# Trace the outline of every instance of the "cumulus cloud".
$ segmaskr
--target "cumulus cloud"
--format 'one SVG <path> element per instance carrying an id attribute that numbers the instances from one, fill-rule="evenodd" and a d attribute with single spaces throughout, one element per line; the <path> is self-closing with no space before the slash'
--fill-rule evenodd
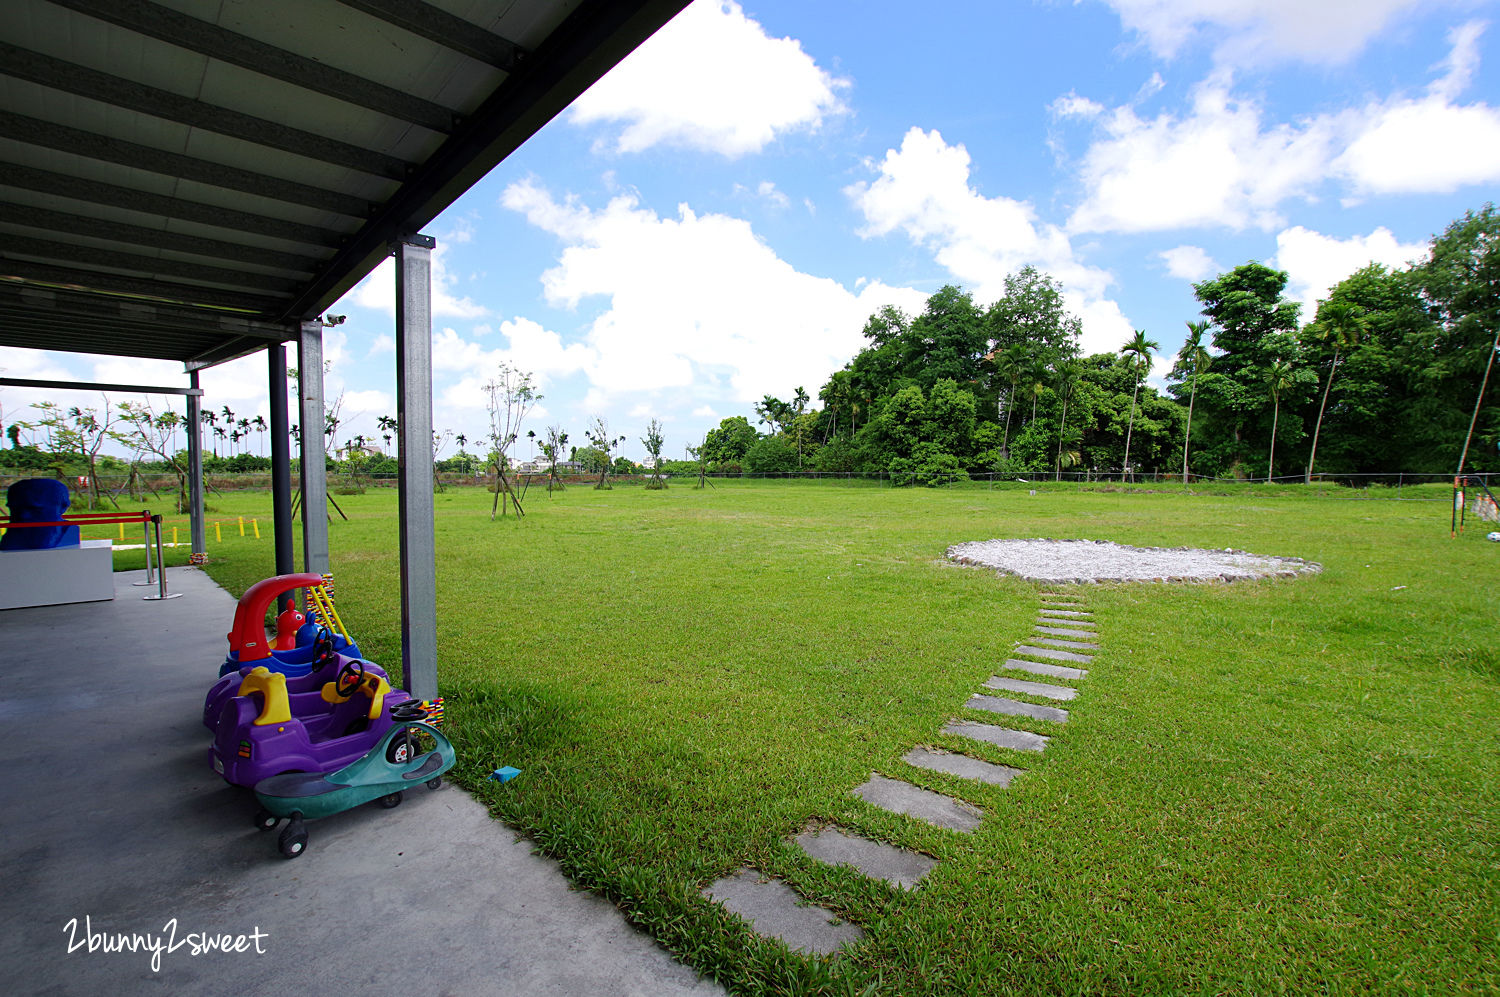
<path id="1" fill-rule="evenodd" d="M 592 352 L 584 368 L 593 388 L 583 406 L 595 410 L 617 395 L 727 383 L 734 401 L 750 402 L 769 392 L 784 396 L 801 384 L 813 392 L 862 345 L 860 331 L 869 315 L 888 303 L 916 312 L 926 303 L 922 293 L 871 282 L 855 294 L 833 280 L 799 272 L 758 239 L 748 221 L 720 214 L 698 214 L 684 203 L 674 216 L 661 217 L 631 194 L 621 194 L 597 211 L 570 197 L 559 200 L 532 180 L 508 186 L 501 202 L 565 243 L 557 264 L 542 275 L 543 290 L 550 304 L 573 309 L 599 298 L 605 307 L 589 324 L 585 347 Z"/>
<path id="2" fill-rule="evenodd" d="M 1171 249 L 1158 252 L 1157 256 L 1165 263 L 1169 274 L 1174 277 L 1193 282 L 1198 282 L 1223 271 L 1202 247 L 1187 245 L 1180 245 Z"/>
<path id="3" fill-rule="evenodd" d="M 1136 232 L 1202 226 L 1273 228 L 1282 222 L 1277 206 L 1290 197 L 1309 197 L 1322 180 L 1333 137 L 1329 122 L 1317 119 L 1296 125 L 1264 123 L 1262 109 L 1253 101 L 1233 97 L 1226 80 L 1214 77 L 1196 87 L 1189 112 L 1180 116 L 1168 112 L 1143 120 L 1131 106 L 1120 106 L 1099 120 L 1102 137 L 1091 146 L 1081 161 L 1080 173 L 1087 195 L 1068 221 L 1071 231 Z"/>
<path id="4" fill-rule="evenodd" d="M 817 130 L 826 119 L 846 112 L 838 93 L 849 85 L 820 68 L 794 38 L 773 38 L 733 0 L 696 0 L 573 103 L 568 119 L 577 125 L 606 123 L 623 125 L 610 144 L 617 153 L 636 153 L 657 145 L 692 148 L 734 158 L 759 151 L 785 133 Z"/>
<path id="5" fill-rule="evenodd" d="M 1196 86 L 1188 111 L 1141 118 L 1130 105 L 1116 108 L 1096 119 L 1097 137 L 1079 162 L 1084 196 L 1067 223 L 1073 232 L 1144 232 L 1196 227 L 1273 230 L 1286 223 L 1280 208 L 1289 200 L 1315 201 L 1330 182 L 1343 185 L 1347 195 L 1451 192 L 1463 186 L 1500 180 L 1500 111 L 1482 102 L 1463 104 L 1454 102 L 1474 73 L 1482 24 L 1469 23 L 1450 33 L 1451 52 L 1441 65 L 1444 72 L 1421 96 L 1397 96 L 1288 123 L 1271 123 L 1257 101 L 1233 94 L 1228 75 L 1216 74 Z"/>
<path id="6" fill-rule="evenodd" d="M 1341 239 L 1297 226 L 1278 233 L 1274 265 L 1289 274 L 1287 294 L 1303 303 L 1302 317 L 1305 322 L 1313 318 L 1317 301 L 1326 297 L 1331 288 L 1344 278 L 1372 262 L 1394 269 L 1401 269 L 1408 263 L 1426 258 L 1428 243 L 1401 243 L 1387 228 L 1379 227 L 1369 234 Z"/>
<path id="7" fill-rule="evenodd" d="M 482 318 L 490 313 L 487 308 L 456 292 L 457 278 L 448 271 L 445 265 L 445 244 L 440 241 L 431 256 L 431 286 L 432 312 L 434 316 L 468 319 Z M 342 299 L 340 305 L 353 304 L 394 315 L 396 270 L 394 257 L 387 257 Z"/>
<path id="8" fill-rule="evenodd" d="M 1066 233 L 1058 226 L 1041 222 L 1032 204 L 1000 196 L 985 197 L 970 185 L 970 157 L 964 145 L 949 145 L 937 131 L 926 132 L 914 127 L 904 136 L 900 150 L 888 150 L 882 162 L 871 166 L 879 175 L 875 180 L 853 184 L 845 190 L 866 219 L 860 234 L 868 239 L 901 231 L 914 243 L 933 251 L 934 258 L 981 301 L 988 302 L 1002 296 L 1004 276 L 1031 264 L 1062 282 L 1069 308 L 1084 320 L 1085 350 L 1114 348 L 1115 340 L 1127 337 L 1132 328 L 1115 303 L 1104 297 L 1111 280 L 1108 273 L 1079 261 Z"/>
<path id="9" fill-rule="evenodd" d="M 1103 0 L 1119 14 L 1124 28 L 1137 34 L 1155 55 L 1169 59 L 1191 45 L 1212 45 L 1222 63 L 1252 64 L 1294 61 L 1338 65 L 1358 54 L 1376 37 L 1408 13 L 1433 7 L 1431 0 L 1187 0 Z"/>

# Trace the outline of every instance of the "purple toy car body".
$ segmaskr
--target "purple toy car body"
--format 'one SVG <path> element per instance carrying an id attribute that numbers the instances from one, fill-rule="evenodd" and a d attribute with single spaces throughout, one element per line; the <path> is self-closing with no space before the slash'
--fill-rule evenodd
<path id="1" fill-rule="evenodd" d="M 421 720 L 426 714 L 401 704 L 416 703 L 405 691 L 391 688 L 385 677 L 366 670 L 359 659 L 345 659 L 335 680 L 324 684 L 318 692 L 289 693 L 287 677 L 261 666 L 251 669 L 221 708 L 210 753 L 212 766 L 229 783 L 249 787 L 270 776 L 286 772 L 331 772 L 365 755 L 398 720 L 392 715 L 393 707 L 407 720 Z"/>

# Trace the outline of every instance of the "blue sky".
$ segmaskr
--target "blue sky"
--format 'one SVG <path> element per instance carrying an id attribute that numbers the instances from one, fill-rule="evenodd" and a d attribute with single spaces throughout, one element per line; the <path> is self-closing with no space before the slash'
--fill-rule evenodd
<path id="1" fill-rule="evenodd" d="M 435 425 L 478 438 L 488 432 L 482 387 L 503 360 L 534 374 L 545 396 L 527 426 L 560 423 L 578 443 L 591 415 L 604 415 L 635 458 L 649 418 L 662 419 L 672 457 L 727 415 L 750 414 L 756 398 L 816 389 L 860 347 L 862 321 L 884 303 L 919 312 L 927 293 L 956 282 L 988 304 L 1008 274 L 1030 263 L 1060 278 L 1085 327 L 1085 350 L 1116 350 L 1136 327 L 1161 343 L 1160 377 L 1197 312 L 1190 283 L 1254 258 L 1287 270 L 1307 316 L 1331 284 L 1371 260 L 1401 266 L 1454 218 L 1494 197 L 1500 162 L 1493 2 L 1422 0 L 1078 0 L 901 4 L 879 1 L 696 2 L 426 229 L 437 238 Z M 393 412 L 392 275 L 383 266 L 332 310 L 349 320 L 329 333 L 330 394 L 343 393 L 344 437 L 377 435 L 375 417 Z M 173 364 L 0 349 L 9 376 L 182 383 Z M 210 405 L 266 415 L 264 359 L 256 356 L 205 373 Z M 20 417 L 37 392 L 0 390 L 5 422 Z"/>

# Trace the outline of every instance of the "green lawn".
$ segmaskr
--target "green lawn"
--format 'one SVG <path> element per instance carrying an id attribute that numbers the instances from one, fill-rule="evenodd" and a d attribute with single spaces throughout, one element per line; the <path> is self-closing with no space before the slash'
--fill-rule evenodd
<path id="1" fill-rule="evenodd" d="M 531 492 L 525 521 L 488 522 L 488 494 L 470 488 L 438 494 L 439 667 L 463 784 L 691 964 L 744 993 L 1462 993 L 1500 990 L 1500 544 L 1485 543 L 1481 523 L 1450 541 L 1442 502 L 1332 500 L 1285 487 L 1189 496 L 1167 486 L 1117 491 L 1029 488 L 905 490 L 833 483 L 721 482 L 716 490 Z M 1086 587 L 1103 643 L 1066 724 L 1001 720 L 1054 737 L 1044 756 L 995 750 L 938 733 L 1032 626 L 1037 586 L 943 563 L 943 548 L 960 540 L 1037 536 L 1238 548 L 1319 560 L 1325 572 L 1309 579 L 1230 585 Z M 331 526 L 339 610 L 368 656 L 390 667 L 400 661 L 394 494 L 387 490 L 338 498 L 352 520 Z M 869 937 L 843 957 L 815 960 L 759 938 L 697 894 L 707 882 L 747 864 L 785 878 L 803 895 L 864 926 Z M 820 820 L 934 855 L 942 864 L 911 894 L 811 861 L 783 840 Z M 987 812 L 977 833 L 961 835 L 888 814 L 849 795 L 873 770 L 964 798 Z M 935 745 L 1029 770 L 1005 790 L 906 766 L 899 757 L 915 744 Z M 209 546 L 212 574 L 235 593 L 272 571 L 270 539 L 239 538 L 237 526 Z M 209 519 L 270 518 L 266 495 L 227 496 Z M 483 777 L 507 763 L 524 774 L 503 788 Z"/>

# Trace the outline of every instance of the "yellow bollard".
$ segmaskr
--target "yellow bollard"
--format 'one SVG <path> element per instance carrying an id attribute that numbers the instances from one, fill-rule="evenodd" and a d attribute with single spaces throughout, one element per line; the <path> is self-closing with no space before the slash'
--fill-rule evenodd
<path id="1" fill-rule="evenodd" d="M 172 529 L 172 546 L 175 548 L 178 544 L 178 527 L 174 526 Z"/>
<path id="2" fill-rule="evenodd" d="M 260 539 L 260 533 L 258 525 L 258 520 L 252 520 L 252 524 L 254 532 L 255 539 Z"/>
<path id="3" fill-rule="evenodd" d="M 216 537 L 216 541 L 222 542 L 221 522 L 216 521 L 214 525 Z"/>
<path id="4" fill-rule="evenodd" d="M 239 533 L 241 537 L 245 537 L 245 526 L 244 517 L 240 515 L 239 520 Z"/>
<path id="5" fill-rule="evenodd" d="M 125 539 L 125 525 L 122 521 L 119 525 L 119 538 L 122 543 Z"/>

